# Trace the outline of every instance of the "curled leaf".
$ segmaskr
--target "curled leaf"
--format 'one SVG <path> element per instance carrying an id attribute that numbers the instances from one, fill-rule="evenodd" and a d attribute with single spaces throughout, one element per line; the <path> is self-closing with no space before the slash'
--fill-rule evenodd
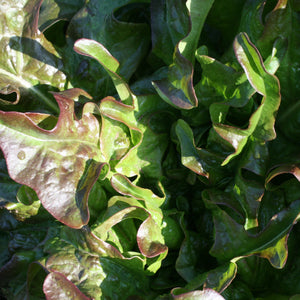
<path id="1" fill-rule="evenodd" d="M 51 272 L 46 278 L 43 285 L 43 290 L 46 296 L 46 300 L 66 299 L 83 300 L 87 300 L 91 299 L 86 296 L 70 281 L 62 274 L 59 272 Z"/>
<path id="2" fill-rule="evenodd" d="M 175 126 L 175 131 L 178 138 L 181 150 L 181 161 L 183 165 L 191 170 L 197 174 L 202 176 L 210 180 L 210 182 L 214 182 L 219 175 L 217 170 L 220 166 L 221 162 L 221 157 L 213 153 L 208 150 L 196 147 L 192 130 L 189 126 L 185 121 L 180 119 L 177 122 Z"/>
<path id="3" fill-rule="evenodd" d="M 165 201 L 165 197 L 159 197 L 152 192 L 151 190 L 142 188 L 137 186 L 133 184 L 124 176 L 120 174 L 114 174 L 111 179 L 111 183 L 115 190 L 124 195 L 130 196 L 138 200 L 141 200 L 145 203 L 138 205 L 147 209 L 151 214 L 154 219 L 158 225 L 161 225 L 162 219 L 163 217 L 161 209 L 159 208 L 163 203 Z"/>
<path id="4" fill-rule="evenodd" d="M 279 82 L 276 76 L 269 73 L 266 70 L 261 57 L 256 47 L 250 41 L 246 33 L 241 33 L 235 38 L 234 46 L 236 57 L 243 68 L 250 83 L 257 93 L 261 94 L 263 98 L 260 105 L 250 118 L 248 129 L 242 129 L 226 125 L 218 124 L 214 124 L 214 129 L 235 148 L 235 152 L 226 158 L 223 165 L 229 162 L 234 157 L 241 153 L 247 142 L 251 138 L 257 139 L 259 141 L 268 141 L 274 139 L 276 136 L 274 127 L 275 121 L 275 116 L 280 104 L 281 99 Z"/>
<path id="5" fill-rule="evenodd" d="M 160 18 L 152 20 L 160 23 L 157 24 L 163 24 L 165 18 L 169 21 L 163 29 L 157 32 L 158 25 L 154 24 L 154 52 L 168 62 L 170 58 L 165 53 L 165 48 L 171 47 L 175 42 L 175 46 L 172 63 L 169 66 L 167 76 L 162 79 L 153 81 L 153 85 L 161 98 L 174 107 L 181 109 L 191 109 L 198 106 L 198 100 L 194 90 L 193 81 L 195 52 L 205 20 L 209 12 L 214 1 L 213 0 L 189 1 L 184 6 L 184 1 L 180 1 L 180 3 L 176 3 L 173 0 L 159 1 L 152 6 L 154 10 Z M 191 22 L 186 22 L 186 18 L 173 17 L 175 13 L 181 16 L 188 11 Z M 168 10 L 173 11 L 170 14 Z M 161 5 L 160 10 L 157 9 Z M 163 34 L 159 34 L 162 30 Z M 166 16 L 164 17 L 164 12 Z"/>
<path id="6" fill-rule="evenodd" d="M 140 250 L 143 255 L 150 258 L 158 256 L 162 253 L 167 251 L 167 247 L 164 245 L 164 241 L 161 232 L 160 228 L 150 215 L 145 209 L 138 207 L 132 206 L 121 210 L 110 217 L 104 221 L 97 227 L 93 231 L 95 234 L 103 239 L 106 239 L 106 235 L 112 227 L 120 222 L 129 218 L 136 218 L 142 220 L 143 222 L 140 226 L 137 233 L 137 240 L 138 246 Z M 112 210 L 115 208 L 111 205 L 110 210 Z"/>
<path id="7" fill-rule="evenodd" d="M 119 67 L 119 63 L 109 52 L 104 46 L 96 41 L 88 39 L 80 39 L 75 42 L 74 47 L 75 51 L 83 55 L 91 57 L 95 59 L 103 66 L 110 76 L 120 97 L 121 100 L 128 103 L 133 103 L 131 92 L 128 86 L 125 81 L 117 72 Z"/>
<path id="8" fill-rule="evenodd" d="M 253 254 L 256 254 L 267 258 L 274 267 L 281 268 L 285 265 L 287 257 L 287 237 L 291 229 L 298 218 L 300 213 L 300 201 L 294 201 L 289 207 L 274 215 L 265 228 L 260 232 L 255 235 L 244 229 L 243 225 L 238 223 L 209 199 L 214 194 L 211 192 L 204 192 L 204 198 L 207 206 L 212 209 L 215 227 L 215 241 L 210 253 L 220 259 L 225 260 L 236 258 Z"/>
<path id="9" fill-rule="evenodd" d="M 300 180 L 300 169 L 298 165 L 283 165 L 273 169 L 268 175 L 266 179 L 266 186 L 267 188 L 271 188 L 272 186 L 272 180 L 277 176 L 284 174 L 292 174 L 299 182 Z"/>
<path id="10" fill-rule="evenodd" d="M 56 112 L 57 108 L 56 104 L 49 95 L 42 93 L 39 85 L 53 86 L 63 90 L 65 84 L 66 76 L 61 70 L 63 65 L 61 59 L 53 46 L 38 29 L 37 24 L 40 6 L 43 1 L 37 0 L 31 1 L 23 0 L 18 2 L 18 5 L 8 4 L 8 2 L 1 2 L 1 6 L 0 17 L 2 21 L 2 25 L 0 31 L 0 48 L 2 54 L 0 58 L 0 98 L 2 94 L 6 95 L 16 93 L 16 98 L 14 104 L 18 103 L 21 96 L 30 93 L 47 105 L 50 109 Z M 6 104 L 10 102 L 0 99 L 0 101 Z"/>
<path id="11" fill-rule="evenodd" d="M 91 113 L 84 113 L 81 119 L 77 120 L 74 113 L 74 101 L 63 94 L 56 93 L 54 95 L 59 105 L 61 112 L 56 125 L 52 130 L 45 130 L 36 125 L 26 114 L 15 112 L 0 112 L 0 145 L 5 157 L 11 178 L 34 189 L 43 205 L 55 218 L 73 228 L 80 228 L 89 221 L 89 215 L 87 205 L 88 195 L 91 188 L 101 172 L 107 174 L 107 166 L 103 161 L 98 147 L 99 135 L 99 122 Z"/>
<path id="12" fill-rule="evenodd" d="M 180 300 L 224 300 L 224 298 L 217 292 L 212 289 L 205 289 L 201 291 L 199 291 L 199 290 L 182 294 L 178 295 L 175 295 L 173 294 L 173 299 Z M 173 293 L 176 291 L 177 290 L 173 290 Z"/>
<path id="13" fill-rule="evenodd" d="M 168 77 L 160 80 L 153 81 L 153 84 L 156 90 L 163 100 L 175 107 L 181 109 L 192 109 L 198 105 L 198 101 L 194 90 L 193 83 L 193 67 L 191 63 L 183 56 L 177 48 L 176 48 L 174 56 L 174 63 L 169 66 Z"/>

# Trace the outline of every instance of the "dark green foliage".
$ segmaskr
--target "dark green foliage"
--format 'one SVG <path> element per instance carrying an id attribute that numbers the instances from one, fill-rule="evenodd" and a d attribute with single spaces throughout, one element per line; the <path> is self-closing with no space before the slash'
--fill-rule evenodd
<path id="1" fill-rule="evenodd" d="M 298 299 L 300 293 L 299 276 L 299 229 L 297 223 L 300 214 L 299 101 L 299 64 L 300 6 L 298 0 L 188 0 L 43 0 L 9 0 L 0 2 L 0 146 L 2 151 L 0 169 L 0 297 L 10 300 L 105 299 L 229 299 Z"/>

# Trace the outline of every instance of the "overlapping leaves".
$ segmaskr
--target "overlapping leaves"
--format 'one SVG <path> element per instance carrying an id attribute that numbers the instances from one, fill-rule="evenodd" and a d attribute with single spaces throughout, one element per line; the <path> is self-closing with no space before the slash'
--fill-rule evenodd
<path id="1" fill-rule="evenodd" d="M 35 100 L 48 105 L 45 109 L 50 109 L 57 112 L 57 107 L 50 96 L 46 94 L 43 85 L 49 86 L 45 89 L 50 91 L 54 87 L 62 90 L 65 85 L 66 77 L 62 70 L 63 64 L 58 54 L 53 46 L 38 29 L 37 25 L 39 14 L 39 9 L 42 1 L 25 1 L 13 1 L 7 2 L 5 1 L 1 3 L 1 13 L 0 46 L 2 55 L 0 61 L 0 79 L 1 77 L 0 91 L 2 95 L 9 95 L 15 93 L 14 100 L 9 102 L 1 97 L 3 103 L 9 103 L 13 102 L 17 103 L 22 95 L 27 96 L 32 94 L 41 100 Z"/>
<path id="2" fill-rule="evenodd" d="M 286 265 L 299 264 L 295 246 L 299 243 L 297 225 L 300 210 L 299 201 L 298 108 L 297 95 L 299 76 L 297 44 L 298 31 L 290 26 L 298 22 L 299 4 L 295 1 L 233 1 L 231 6 L 221 1 L 183 1 L 163 0 L 141 1 L 122 0 L 104 1 L 45 1 L 4 1 L 1 5 L 0 44 L 3 54 L 0 60 L 0 88 L 3 110 L 0 114 L 0 144 L 3 154 L 0 177 L 1 183 L 0 239 L 2 244 L 0 275 L 5 296 L 9 299 L 52 299 L 63 298 L 86 299 L 123 298 L 160 299 L 237 299 L 241 298 L 254 299 L 252 289 L 256 296 L 268 296 L 268 292 L 292 294 L 300 293 L 297 270 L 277 271 Z M 16 111 L 37 111 L 33 113 L 12 112 L 7 103 L 13 103 Z"/>

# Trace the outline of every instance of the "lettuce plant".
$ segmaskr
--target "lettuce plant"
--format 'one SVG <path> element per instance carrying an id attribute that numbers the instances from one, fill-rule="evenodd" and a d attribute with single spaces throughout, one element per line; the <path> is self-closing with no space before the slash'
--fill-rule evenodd
<path id="1" fill-rule="evenodd" d="M 5 299 L 81 299 L 296 299 L 300 293 L 297 243 L 299 243 L 300 181 L 298 145 L 299 127 L 299 32 L 298 27 L 300 6 L 297 0 L 233 0 L 229 2 L 218 0 L 112 0 L 108 1 L 92 0 L 9 0 L 0 2 L 0 48 L 0 145 L 1 149 L 0 222 L 1 253 L 0 258 L 1 297 Z"/>

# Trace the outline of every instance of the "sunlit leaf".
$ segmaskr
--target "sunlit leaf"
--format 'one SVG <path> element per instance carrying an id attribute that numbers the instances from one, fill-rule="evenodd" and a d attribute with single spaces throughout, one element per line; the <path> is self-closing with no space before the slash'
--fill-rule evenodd
<path id="1" fill-rule="evenodd" d="M 222 300 L 224 299 L 220 294 L 215 291 L 211 289 L 205 289 L 201 291 L 197 291 L 189 292 L 184 294 L 176 295 L 173 296 L 173 299 L 182 300 Z M 175 289 L 174 293 L 176 291 Z"/>
<path id="2" fill-rule="evenodd" d="M 15 104 L 19 101 L 20 97 L 32 93 L 36 96 L 36 101 L 40 101 L 53 111 L 57 111 L 56 103 L 52 100 L 51 96 L 42 92 L 38 85 L 44 85 L 53 86 L 61 90 L 65 86 L 66 76 L 62 72 L 63 64 L 58 54 L 52 45 L 37 28 L 37 22 L 39 15 L 39 9 L 42 1 L 38 0 L 32 1 L 23 0 L 21 1 L 13 1 L 13 5 L 5 1 L 1 3 L 1 10 L 0 17 L 2 21 L 2 25 L 0 31 L 0 46 L 2 54 L 0 60 L 0 93 L 5 95 L 9 94 L 16 93 Z"/>
<path id="3" fill-rule="evenodd" d="M 236 56 L 239 62 L 243 68 L 247 76 L 248 80 L 257 93 L 261 94 L 263 97 L 261 104 L 252 115 L 249 121 L 249 125 L 247 129 L 242 129 L 226 125 L 214 125 L 215 130 L 225 139 L 230 142 L 235 149 L 235 152 L 231 155 L 227 157 L 223 164 L 227 163 L 241 152 L 245 146 L 250 136 L 261 141 L 268 141 L 274 139 L 276 136 L 274 126 L 275 120 L 275 116 L 280 104 L 280 99 L 279 82 L 277 78 L 266 71 L 259 53 L 255 46 L 251 42 L 245 33 L 242 33 L 236 37 L 234 45 Z"/>
<path id="4" fill-rule="evenodd" d="M 106 172 L 98 146 L 99 136 L 99 124 L 96 118 L 90 113 L 84 113 L 81 119 L 77 120 L 74 115 L 74 101 L 70 98 L 72 91 L 66 95 L 62 94 L 54 94 L 60 107 L 61 113 L 55 128 L 49 131 L 36 126 L 24 113 L 10 112 L 1 112 L 1 134 L 0 143 L 6 159 L 10 176 L 16 181 L 29 186 L 35 190 L 44 207 L 56 218 L 74 228 L 79 228 L 88 222 L 89 216 L 87 206 L 88 194 L 93 184 L 97 179 L 101 171 Z M 82 92 L 73 90 L 75 94 Z"/>
<path id="5" fill-rule="evenodd" d="M 87 300 L 91 298 L 86 297 L 79 289 L 62 274 L 58 272 L 51 272 L 46 278 L 43 285 L 43 289 L 47 299 L 52 300 L 60 298 L 66 298 L 78 300 Z"/>

